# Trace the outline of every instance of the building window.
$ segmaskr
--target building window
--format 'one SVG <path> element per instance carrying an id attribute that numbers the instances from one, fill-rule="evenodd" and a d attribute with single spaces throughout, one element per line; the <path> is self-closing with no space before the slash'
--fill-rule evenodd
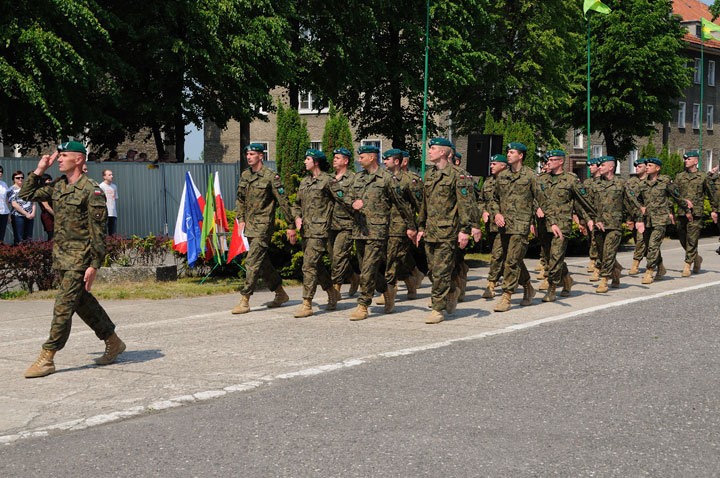
<path id="1" fill-rule="evenodd" d="M 700 123 L 701 105 L 699 104 L 693 104 L 693 129 L 699 129 L 700 127 Z"/>
<path id="2" fill-rule="evenodd" d="M 706 115 L 707 129 L 709 130 L 713 130 L 714 116 L 714 105 L 708 105 L 706 106 L 707 110 L 707 117 Z"/>
<path id="3" fill-rule="evenodd" d="M 314 98 L 312 92 L 307 92 L 301 91 L 298 96 L 299 100 L 298 102 L 299 106 L 298 112 L 301 114 L 310 114 L 327 113 L 329 112 L 329 108 L 318 109 L 314 104 L 315 99 Z"/>
<path id="4" fill-rule="evenodd" d="M 702 83 L 701 82 L 701 66 L 700 59 L 696 58 L 694 61 L 693 83 L 698 84 Z"/>
<path id="5" fill-rule="evenodd" d="M 701 37 L 701 25 L 695 25 L 695 36 L 699 38 Z"/>
<path id="6" fill-rule="evenodd" d="M 573 132 L 573 147 L 577 149 L 582 149 L 583 147 L 583 134 L 582 129 L 575 129 Z"/>
<path id="7" fill-rule="evenodd" d="M 369 139 L 367 140 L 362 140 L 361 143 L 362 146 L 369 145 L 375 146 L 379 148 L 382 153 L 382 141 L 378 139 Z"/>
<path id="8" fill-rule="evenodd" d="M 685 128 L 686 105 L 686 103 L 682 101 L 678 103 L 678 127 L 681 128 Z"/>
<path id="9" fill-rule="evenodd" d="M 592 151 L 592 157 L 596 157 L 595 158 L 602 156 L 602 145 L 592 145 L 591 149 Z"/>
<path id="10" fill-rule="evenodd" d="M 707 85 L 710 86 L 715 86 L 715 61 L 709 61 L 708 64 L 708 70 Z"/>
<path id="11" fill-rule="evenodd" d="M 320 150 L 318 151 L 322 151 L 322 142 L 320 141 L 311 141 L 310 144 L 310 148 Z"/>
<path id="12" fill-rule="evenodd" d="M 639 154 L 638 149 L 634 149 L 636 150 L 631 151 L 629 155 L 629 160 L 630 168 L 629 166 L 630 174 L 634 174 L 636 173 L 635 162 L 638 158 Z"/>

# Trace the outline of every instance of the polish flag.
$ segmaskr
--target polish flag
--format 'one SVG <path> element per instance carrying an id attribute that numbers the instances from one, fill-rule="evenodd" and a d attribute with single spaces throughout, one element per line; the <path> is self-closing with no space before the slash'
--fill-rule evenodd
<path id="1" fill-rule="evenodd" d="M 236 256 L 240 254 L 249 250 L 249 243 L 247 239 L 244 234 L 244 231 L 240 231 L 239 223 L 237 219 L 235 219 L 232 237 L 227 260 L 228 263 Z"/>
<path id="2" fill-rule="evenodd" d="M 227 233 L 229 230 L 229 226 L 227 220 L 226 212 L 220 188 L 219 174 L 216 170 L 214 180 L 214 189 L 216 206 L 215 213 L 216 232 L 218 233 L 219 237 L 219 245 L 221 252 L 225 252 L 227 249 L 227 241 L 226 236 L 219 234 L 221 233 Z"/>

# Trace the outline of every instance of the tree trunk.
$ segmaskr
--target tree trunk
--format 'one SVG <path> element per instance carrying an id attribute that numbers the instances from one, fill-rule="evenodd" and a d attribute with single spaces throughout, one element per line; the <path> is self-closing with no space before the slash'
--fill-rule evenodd
<path id="1" fill-rule="evenodd" d="M 165 149 L 160 128 L 157 123 L 153 123 L 151 128 L 154 141 L 158 156 L 158 159 L 162 157 L 165 152 Z"/>
<path id="2" fill-rule="evenodd" d="M 240 147 L 241 145 L 240 160 L 241 170 L 245 170 L 248 166 L 245 154 L 245 147 L 250 144 L 250 121 L 240 121 Z"/>
<path id="3" fill-rule="evenodd" d="M 300 47 L 300 24 L 298 18 L 292 18 L 290 22 L 293 36 L 291 40 L 290 48 L 292 53 L 295 57 L 295 61 L 299 61 Z M 300 88 L 296 76 L 290 83 L 288 87 L 289 101 L 290 107 L 296 110 L 299 110 L 299 94 Z"/>
<path id="4" fill-rule="evenodd" d="M 178 162 L 184 162 L 185 158 L 185 122 L 183 118 L 182 111 L 177 111 L 174 116 L 175 148 L 175 156 Z"/>
<path id="5" fill-rule="evenodd" d="M 617 157 L 617 153 L 618 149 L 615 140 L 614 136 L 611 130 L 605 128 L 602 132 L 606 145 L 607 155 Z"/>

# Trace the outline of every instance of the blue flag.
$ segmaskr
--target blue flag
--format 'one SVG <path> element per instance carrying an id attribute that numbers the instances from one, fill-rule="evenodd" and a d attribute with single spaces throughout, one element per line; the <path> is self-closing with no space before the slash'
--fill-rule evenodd
<path id="1" fill-rule="evenodd" d="M 188 170 L 186 173 L 186 182 L 185 189 L 187 193 L 184 199 L 183 212 L 183 224 L 182 228 L 187 236 L 187 261 L 189 266 L 193 267 L 201 251 L 201 242 L 202 231 L 200 225 L 203 219 L 202 212 L 195 193 L 197 191 Z"/>

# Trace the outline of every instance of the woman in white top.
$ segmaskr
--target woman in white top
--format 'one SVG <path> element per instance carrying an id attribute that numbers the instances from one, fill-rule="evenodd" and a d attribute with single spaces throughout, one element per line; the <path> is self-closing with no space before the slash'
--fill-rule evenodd
<path id="1" fill-rule="evenodd" d="M 15 245 L 22 241 L 28 240 L 32 238 L 34 218 L 36 213 L 36 203 L 26 201 L 19 197 L 19 192 L 22 186 L 25 175 L 20 171 L 16 171 L 13 175 L 14 184 L 10 189 L 8 201 L 13 208 L 11 212 Z"/>
<path id="2" fill-rule="evenodd" d="M 8 200 L 9 189 L 6 183 L 2 180 L 4 172 L 3 166 L 0 166 L 0 244 L 4 239 L 4 238 L 9 217 L 10 211 Z"/>

